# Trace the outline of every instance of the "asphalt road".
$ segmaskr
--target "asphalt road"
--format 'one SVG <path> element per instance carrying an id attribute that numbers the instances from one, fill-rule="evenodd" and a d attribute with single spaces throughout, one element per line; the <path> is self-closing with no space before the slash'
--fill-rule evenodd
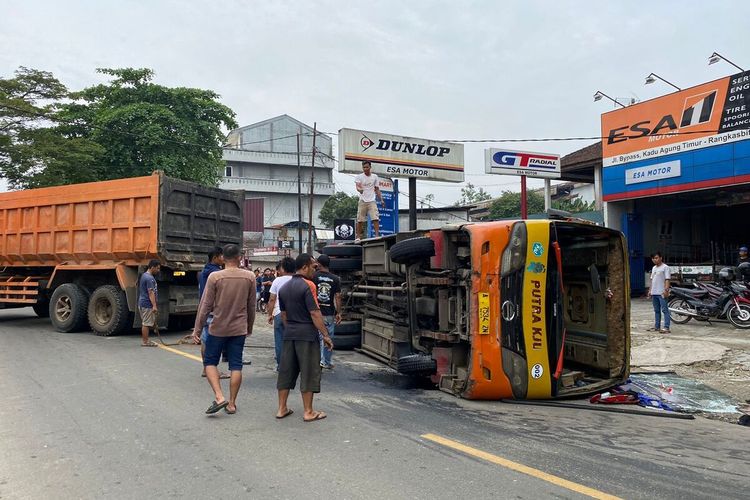
<path id="1" fill-rule="evenodd" d="M 438 391 L 421 388 L 356 352 L 336 352 L 336 370 L 324 374 L 323 393 L 316 398 L 316 406 L 330 415 L 320 422 L 304 423 L 298 393 L 289 398 L 295 414 L 285 420 L 275 420 L 276 400 L 271 331 L 260 327 L 248 343 L 253 365 L 247 368 L 236 415 L 207 416 L 203 413 L 212 400 L 207 383 L 200 376 L 197 346 L 177 347 L 189 357 L 161 348 L 140 348 L 138 336 L 102 338 L 87 334 L 61 334 L 53 331 L 47 320 L 35 318 L 30 309 L 0 312 L 0 498 L 154 498 L 158 497 L 341 498 L 605 498 L 610 495 L 626 498 L 747 498 L 750 485 L 749 455 L 750 429 L 700 418 L 690 421 L 491 402 L 464 401 Z"/>

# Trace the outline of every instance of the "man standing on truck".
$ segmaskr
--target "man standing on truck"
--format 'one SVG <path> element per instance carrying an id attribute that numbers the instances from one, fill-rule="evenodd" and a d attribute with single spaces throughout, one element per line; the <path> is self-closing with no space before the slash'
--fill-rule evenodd
<path id="1" fill-rule="evenodd" d="M 270 291 L 270 296 L 267 308 L 268 318 L 268 323 L 273 325 L 274 335 L 276 370 L 278 373 L 280 364 L 283 342 L 283 336 L 284 326 L 281 317 L 281 312 L 278 297 L 279 292 L 283 286 L 291 279 L 295 272 L 295 261 L 290 257 L 284 257 L 277 265 L 277 277 L 273 282 Z"/>
<path id="2" fill-rule="evenodd" d="M 147 271 L 142 274 L 139 283 L 139 309 L 142 326 L 141 330 L 142 338 L 142 346 L 147 347 L 155 347 L 158 345 L 149 339 L 149 333 L 151 328 L 158 329 L 157 315 L 158 317 L 158 289 L 155 276 L 160 272 L 160 260 L 153 259 L 149 262 Z"/>
<path id="3" fill-rule="evenodd" d="M 384 205 L 382 194 L 379 188 L 379 179 L 377 175 L 371 172 L 371 162 L 365 159 L 362 163 L 363 173 L 359 174 L 355 177 L 355 186 L 359 194 L 356 229 L 356 240 L 357 242 L 363 237 L 368 214 L 372 222 L 375 237 L 379 237 L 379 215 L 376 198 Z"/>
<path id="4" fill-rule="evenodd" d="M 655 316 L 654 328 L 647 329 L 649 331 L 657 331 L 661 333 L 670 333 L 670 316 L 667 299 L 670 292 L 670 279 L 671 277 L 669 265 L 664 264 L 662 256 L 660 252 L 655 252 L 652 256 L 652 261 L 654 265 L 651 271 L 651 282 L 649 290 L 649 294 L 652 300 Z M 662 313 L 664 317 L 664 328 L 660 328 Z"/>
<path id="5" fill-rule="evenodd" d="M 329 336 L 334 339 L 335 326 L 341 322 L 341 282 L 339 277 L 329 271 L 330 259 L 328 255 L 323 254 L 318 257 L 318 270 L 315 272 L 313 280 L 317 287 L 317 299 Z M 321 338 L 320 345 L 321 351 L 320 366 L 325 369 L 332 369 L 332 350 L 324 346 Z"/>
<path id="6" fill-rule="evenodd" d="M 276 418 L 285 418 L 294 412 L 286 406 L 290 390 L 294 389 L 299 375 L 304 410 L 303 421 L 310 422 L 326 418 L 326 413 L 313 410 L 313 395 L 319 393 L 321 376 L 319 335 L 323 335 L 323 344 L 333 350 L 333 343 L 328 333 L 317 303 L 315 286 L 312 280 L 317 262 L 310 254 L 302 253 L 295 260 L 296 274 L 279 292 L 279 297 L 282 320 L 285 326 L 283 347 L 277 383 L 279 406 Z"/>
<path id="7" fill-rule="evenodd" d="M 229 414 L 237 413 L 236 399 L 242 382 L 243 352 L 246 336 L 252 334 L 255 315 L 254 274 L 239 267 L 240 247 L 231 243 L 223 248 L 226 269 L 214 272 L 208 277 L 203 298 L 200 304 L 193 333 L 193 340 L 197 342 L 210 314 L 213 315 L 205 345 L 204 364 L 208 381 L 214 393 L 214 400 L 205 413 L 213 414 L 223 409 Z M 218 367 L 222 351 L 226 348 L 230 374 L 230 399 L 226 401 L 221 388 Z"/>
<path id="8" fill-rule="evenodd" d="M 199 277 L 199 301 L 203 296 L 208 278 L 213 272 L 221 270 L 224 264 L 223 249 L 219 247 L 215 247 L 208 255 L 208 262 L 205 266 Z M 207 324 L 203 329 L 201 337 L 201 358 L 205 359 L 205 344 L 208 334 L 208 326 L 213 320 L 213 315 L 208 315 Z M 227 379 L 230 377 L 228 373 L 221 372 L 220 379 Z M 206 377 L 205 365 L 200 376 Z"/>

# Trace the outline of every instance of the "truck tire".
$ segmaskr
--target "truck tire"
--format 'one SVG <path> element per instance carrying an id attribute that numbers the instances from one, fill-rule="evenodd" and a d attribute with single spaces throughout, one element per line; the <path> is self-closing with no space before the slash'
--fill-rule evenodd
<path id="1" fill-rule="evenodd" d="M 362 258 L 350 258 L 338 257 L 330 260 L 329 270 L 333 271 L 358 271 L 362 270 Z"/>
<path id="2" fill-rule="evenodd" d="M 104 285 L 97 288 L 91 296 L 88 306 L 88 318 L 89 324 L 93 332 L 99 336 L 105 336 L 118 335 L 127 331 L 132 324 L 129 322 L 130 316 L 130 312 L 128 308 L 126 295 L 118 286 L 108 285 Z"/>
<path id="3" fill-rule="evenodd" d="M 340 335 L 353 335 L 351 334 L 361 335 L 361 320 L 345 320 L 335 326 L 334 331 L 336 336 Z"/>
<path id="4" fill-rule="evenodd" d="M 80 286 L 70 283 L 66 283 L 56 288 L 52 295 L 49 305 L 49 313 L 51 321 L 57 331 L 65 333 L 83 331 L 87 326 L 87 312 L 89 299 L 88 296 Z"/>
<path id="5" fill-rule="evenodd" d="M 397 371 L 402 374 L 419 375 L 431 375 L 437 372 L 437 362 L 429 356 L 421 354 L 414 354 L 400 357 L 397 362 Z"/>
<path id="6" fill-rule="evenodd" d="M 435 249 L 433 240 L 426 237 L 418 237 L 408 239 L 395 243 L 390 250 L 390 257 L 393 262 L 399 264 L 412 264 L 431 257 L 435 255 Z"/>
<path id="7" fill-rule="evenodd" d="M 324 247 L 322 253 L 334 257 L 361 257 L 362 253 L 362 247 L 358 245 L 329 245 Z"/>
<path id="8" fill-rule="evenodd" d="M 333 338 L 334 346 L 334 351 L 341 350 L 350 350 L 362 347 L 361 346 L 361 333 L 353 334 L 348 333 L 340 335 L 336 332 Z"/>
<path id="9" fill-rule="evenodd" d="M 50 304 L 48 300 L 44 299 L 45 300 L 40 300 L 35 304 L 32 307 L 37 316 L 41 318 L 48 318 L 50 315 L 50 309 L 49 304 Z"/>

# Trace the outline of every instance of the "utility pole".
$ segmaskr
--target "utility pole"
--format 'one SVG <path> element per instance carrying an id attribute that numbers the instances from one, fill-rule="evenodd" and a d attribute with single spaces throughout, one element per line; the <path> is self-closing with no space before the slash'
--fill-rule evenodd
<path id="1" fill-rule="evenodd" d="M 316 145 L 317 127 L 317 123 L 314 122 L 313 140 L 312 147 L 311 166 L 310 187 L 309 210 L 308 245 L 308 251 L 311 255 L 313 251 L 312 240 L 313 203 L 314 199 L 314 175 L 315 161 Z"/>
<path id="2" fill-rule="evenodd" d="M 301 255 L 302 252 L 302 228 L 301 224 L 302 220 L 302 207 L 301 184 L 301 143 L 300 145 L 301 138 L 298 132 L 296 137 L 297 141 L 297 155 L 298 177 L 297 181 L 298 187 L 298 250 Z"/>

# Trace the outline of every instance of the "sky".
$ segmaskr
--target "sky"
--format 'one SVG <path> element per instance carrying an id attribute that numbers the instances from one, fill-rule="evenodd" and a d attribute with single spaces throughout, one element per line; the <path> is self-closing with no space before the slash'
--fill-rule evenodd
<path id="1" fill-rule="evenodd" d="M 641 1 L 613 2 L 591 1 L 320 1 L 113 1 L 4 0 L 0 28 L 0 76 L 9 77 L 20 66 L 50 71 L 73 91 L 106 80 L 95 72 L 96 67 L 149 67 L 156 72 L 156 84 L 214 89 L 235 113 L 241 126 L 285 113 L 327 132 L 350 128 L 439 140 L 599 137 L 600 114 L 614 108 L 606 99 L 595 103 L 592 96 L 598 90 L 616 98 L 645 100 L 669 93 L 672 87 L 660 82 L 644 87 L 645 77 L 652 71 L 683 88 L 736 73 L 736 69 L 723 61 L 708 67 L 707 58 L 715 50 L 745 69 L 750 68 L 750 32 L 747 28 L 746 1 Z M 484 148 L 497 147 L 564 155 L 596 141 L 580 141 L 467 143 L 465 147 L 465 180 L 497 197 L 503 190 L 520 190 L 519 178 L 484 174 Z M 434 194 L 436 206 L 454 204 L 463 184 L 418 181 L 418 197 Z M 354 194 L 352 176 L 334 173 L 337 188 Z M 544 185 L 540 179 L 529 179 L 530 188 Z"/>

